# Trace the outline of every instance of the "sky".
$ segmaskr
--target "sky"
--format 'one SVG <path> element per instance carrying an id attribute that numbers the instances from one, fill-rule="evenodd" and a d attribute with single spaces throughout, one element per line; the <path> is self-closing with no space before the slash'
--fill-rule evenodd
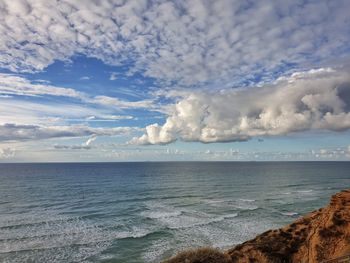
<path id="1" fill-rule="evenodd" d="M 172 1 L 154 0 L 109 0 L 99 1 L 69 0 L 1 0 L 0 8 L 0 162 L 194 161 L 350 161 L 350 0 L 285 0 L 262 0 L 258 1 L 240 0 L 178 0 Z"/>

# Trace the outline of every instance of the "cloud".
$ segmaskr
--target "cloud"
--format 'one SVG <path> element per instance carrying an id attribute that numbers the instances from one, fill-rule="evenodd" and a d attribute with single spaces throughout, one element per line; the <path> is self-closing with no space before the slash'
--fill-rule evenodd
<path id="1" fill-rule="evenodd" d="M 81 80 L 90 80 L 90 77 L 88 76 L 84 76 L 79 79 Z"/>
<path id="2" fill-rule="evenodd" d="M 94 99 L 90 100 L 90 102 L 106 106 L 110 106 L 122 109 L 139 108 L 155 108 L 154 101 L 152 100 L 131 101 L 124 101 L 117 98 L 115 98 L 107 96 L 96 96 Z"/>
<path id="3" fill-rule="evenodd" d="M 17 75 L 0 73 L 0 94 L 5 95 L 40 96 L 44 95 L 55 96 L 62 96 L 75 98 L 80 99 L 84 99 L 85 95 L 84 94 L 73 89 L 68 88 L 56 87 L 51 85 L 38 83 L 33 83 L 26 79 Z"/>
<path id="4" fill-rule="evenodd" d="M 315 150 L 311 150 L 311 155 L 318 159 L 330 159 L 349 158 L 350 156 L 350 146 L 346 147 L 328 148 L 323 148 Z"/>
<path id="5" fill-rule="evenodd" d="M 85 118 L 88 121 L 112 121 L 125 120 L 129 120 L 134 119 L 134 117 L 129 115 L 100 115 L 99 117 L 95 116 L 89 116 Z"/>
<path id="6" fill-rule="evenodd" d="M 92 138 L 95 136 L 109 136 L 124 135 L 129 134 L 133 131 L 138 130 L 137 128 L 129 127 L 102 128 L 96 128 L 83 125 L 57 126 L 50 126 L 28 125 L 20 125 L 9 123 L 0 125 L 0 142 L 13 141 L 17 141 L 36 140 L 56 138 L 67 137 L 75 137 L 92 136 Z"/>
<path id="7" fill-rule="evenodd" d="M 54 149 L 59 150 L 90 150 L 91 148 L 91 146 L 83 145 L 65 145 L 55 144 L 54 147 Z"/>
<path id="8" fill-rule="evenodd" d="M 178 102 L 169 109 L 167 121 L 163 125 L 153 124 L 146 127 L 146 133 L 139 137 L 134 138 L 128 143 L 133 144 L 167 144 L 179 139 L 186 141 L 197 141 L 205 143 L 241 141 L 248 140 L 253 137 L 286 135 L 290 133 L 311 130 L 320 130 L 343 131 L 350 128 L 350 73 L 346 70 L 337 70 L 329 68 L 322 68 L 303 72 L 295 73 L 288 77 L 280 78 L 273 84 L 242 89 L 223 90 L 219 93 L 204 91 L 181 92 L 177 95 L 175 91 L 171 96 L 179 96 Z"/>
<path id="9" fill-rule="evenodd" d="M 30 72 L 42 70 L 56 60 L 68 61 L 76 53 L 100 59 L 110 65 L 128 65 L 130 75 L 137 72 L 164 82 L 190 86 L 206 83 L 227 84 L 258 75 L 269 79 L 271 72 L 281 70 L 285 64 L 292 64 L 298 68 L 308 67 L 314 62 L 324 63 L 331 57 L 342 57 L 348 49 L 350 31 L 348 20 L 349 1 L 285 1 L 281 3 L 271 0 L 252 1 L 238 0 L 200 1 L 159 1 L 155 0 L 105 1 L 62 0 L 58 2 L 39 0 L 5 0 L 0 2 L 0 67 L 16 72 Z"/>
<path id="10" fill-rule="evenodd" d="M 97 136 L 95 135 L 91 136 L 84 144 L 86 146 L 90 146 L 92 142 L 94 142 L 96 140 Z"/>
<path id="11" fill-rule="evenodd" d="M 43 96 L 70 97 L 82 102 L 94 104 L 98 104 L 107 107 L 112 107 L 121 109 L 140 108 L 155 108 L 154 101 L 152 100 L 127 101 L 112 97 L 106 96 L 98 96 L 94 97 L 87 94 L 83 92 L 80 92 L 70 88 L 58 87 L 52 85 L 37 83 L 27 80 L 27 79 L 17 75 L 0 73 L 0 94 L 4 98 L 11 98 L 11 95 L 22 96 Z"/>
<path id="12" fill-rule="evenodd" d="M 113 81 L 117 79 L 117 73 L 116 72 L 112 72 L 110 76 L 109 80 Z"/>
<path id="13" fill-rule="evenodd" d="M 87 139 L 88 140 L 80 145 L 68 145 L 56 144 L 54 145 L 54 149 L 63 150 L 88 150 L 92 149 L 92 142 L 94 142 L 97 138 L 97 136 L 96 135 L 92 135 L 91 137 Z"/>
<path id="14" fill-rule="evenodd" d="M 16 151 L 14 149 L 7 147 L 8 148 L 4 148 L 0 149 L 0 159 L 7 159 L 15 157 L 15 155 Z"/>
<path id="15" fill-rule="evenodd" d="M 66 123 L 72 120 L 82 122 L 86 122 L 117 118 L 118 115 L 110 114 L 111 110 L 109 109 L 99 109 L 86 105 L 78 105 L 74 103 L 54 102 L 50 102 L 47 105 L 47 101 L 33 101 L 14 99 L 0 99 L 0 124 L 11 123 L 15 121 L 18 124 L 31 124 L 46 125 L 61 124 Z M 93 121 L 88 119 L 94 116 Z"/>

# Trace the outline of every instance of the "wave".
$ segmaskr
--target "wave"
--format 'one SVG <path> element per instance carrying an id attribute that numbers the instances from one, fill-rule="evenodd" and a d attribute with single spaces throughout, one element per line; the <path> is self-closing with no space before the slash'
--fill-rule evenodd
<path id="1" fill-rule="evenodd" d="M 146 212 L 141 212 L 141 216 L 143 216 L 150 219 L 155 219 L 164 218 L 180 216 L 182 213 L 182 211 L 172 211 L 174 212 L 166 211 L 144 211 Z"/>
<path id="2" fill-rule="evenodd" d="M 30 250 L 16 251 L 12 253 L 2 254 L 1 258 L 2 262 L 7 263 L 37 262 L 48 262 L 52 263 L 71 262 L 91 262 L 89 258 L 97 256 L 110 246 L 110 243 L 101 243 L 97 243 L 86 245 L 66 246 L 41 249 L 34 249 Z M 13 253 L 16 255 L 14 257 Z"/>
<path id="3" fill-rule="evenodd" d="M 218 200 L 214 200 L 210 199 L 210 200 L 205 199 L 201 201 L 203 201 L 203 202 L 210 205 L 223 203 L 228 202 L 231 200 L 226 200 L 222 199 Z"/>
<path id="4" fill-rule="evenodd" d="M 239 200 L 239 201 L 251 203 L 251 202 L 255 202 L 257 200 L 251 199 L 245 199 L 241 198 L 237 200 Z"/>
<path id="5" fill-rule="evenodd" d="M 164 259 L 163 255 L 168 251 L 173 249 L 173 246 L 168 239 L 160 238 L 162 239 L 155 240 L 151 243 L 150 247 L 142 254 L 143 261 L 148 263 L 161 262 L 163 258 Z"/>
<path id="6" fill-rule="evenodd" d="M 307 190 L 298 190 L 295 192 L 300 193 L 310 193 L 314 191 L 311 189 Z"/>
<path id="7" fill-rule="evenodd" d="M 218 216 L 213 216 L 207 213 L 190 210 L 183 209 L 179 209 L 163 203 L 157 202 L 152 202 L 145 205 L 149 209 L 140 213 L 142 217 L 150 219 L 155 220 L 160 223 L 165 227 L 169 229 L 176 229 L 189 228 L 195 226 L 207 225 L 210 224 L 220 222 L 227 219 L 233 218 L 238 216 L 238 213 L 231 213 L 225 214 Z"/>
<path id="8" fill-rule="evenodd" d="M 282 215 L 289 216 L 295 216 L 299 214 L 296 212 L 281 212 Z"/>
<path id="9" fill-rule="evenodd" d="M 252 199 L 238 199 L 238 200 L 232 203 L 232 207 L 233 207 L 240 210 L 248 210 L 253 211 L 251 210 L 256 210 L 260 207 L 254 204 L 252 204 L 256 201 Z"/>
<path id="10" fill-rule="evenodd" d="M 247 210 L 251 211 L 259 209 L 259 206 L 251 205 L 237 204 L 238 205 L 234 205 L 234 207 L 240 210 Z"/>
<path id="11" fill-rule="evenodd" d="M 179 229 L 172 231 L 172 235 L 171 239 L 167 238 L 161 238 L 152 242 L 152 243 L 142 255 L 143 261 L 148 263 L 155 262 L 159 262 L 166 257 L 169 257 L 169 254 L 173 254 L 177 251 L 181 251 L 189 247 L 193 247 L 193 243 L 195 240 L 196 246 L 210 246 L 222 249 L 228 249 L 234 244 L 239 244 L 256 235 L 269 229 L 275 228 L 278 226 L 270 224 L 272 223 L 263 218 L 250 218 L 238 217 L 233 220 L 226 221 L 222 224 L 211 224 L 195 226 L 188 228 Z M 181 240 L 181 242 L 176 242 L 176 240 Z"/>
<path id="12" fill-rule="evenodd" d="M 298 189 L 300 190 L 293 189 L 289 189 L 289 191 L 280 192 L 272 196 L 267 197 L 269 198 L 264 198 L 264 201 L 271 201 L 276 202 L 282 204 L 291 204 L 300 201 L 300 199 L 307 200 L 314 200 L 321 193 L 319 190 L 311 189 Z"/>
<path id="13" fill-rule="evenodd" d="M 188 215 L 184 214 L 184 215 L 178 217 L 166 218 L 160 218 L 159 221 L 165 226 L 169 229 L 181 229 L 190 228 L 198 226 L 202 226 L 209 225 L 214 223 L 218 223 L 227 219 L 229 219 L 234 218 L 238 216 L 238 213 L 234 213 L 230 214 L 227 214 L 215 217 L 202 217 L 194 215 Z"/>
<path id="14" fill-rule="evenodd" d="M 5 228 L 0 231 L 0 256 L 2 262 L 25 262 L 29 261 L 40 262 L 78 262 L 85 261 L 91 257 L 97 257 L 104 251 L 113 244 L 115 240 L 130 238 L 141 238 L 153 233 L 155 230 L 148 227 L 143 227 L 134 226 L 130 227 L 118 225 L 103 226 L 97 225 L 94 221 L 77 217 L 76 218 L 61 216 L 53 214 L 46 214 L 47 218 L 45 218 L 41 215 L 30 217 L 28 223 L 25 222 L 21 225 Z"/>
<path id="15" fill-rule="evenodd" d="M 233 213 L 231 214 L 227 214 L 220 216 L 213 220 L 213 222 L 218 222 L 222 221 L 226 219 L 234 218 L 238 216 L 238 213 Z"/>
<path id="16" fill-rule="evenodd" d="M 113 238 L 118 239 L 136 238 L 140 238 L 145 237 L 155 232 L 155 231 L 150 229 L 144 228 L 137 228 L 135 227 L 130 230 L 120 231 L 113 234 Z"/>
<path id="17" fill-rule="evenodd" d="M 240 210 L 255 210 L 259 208 L 259 206 L 252 204 L 256 202 L 256 200 L 255 199 L 251 199 L 239 198 L 241 199 L 233 200 L 222 199 L 216 200 L 204 200 L 205 203 L 211 206 L 232 209 L 232 208 Z"/>

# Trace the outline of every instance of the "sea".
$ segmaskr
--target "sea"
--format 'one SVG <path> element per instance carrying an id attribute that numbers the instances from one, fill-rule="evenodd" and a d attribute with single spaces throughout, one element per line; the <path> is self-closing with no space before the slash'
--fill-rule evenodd
<path id="1" fill-rule="evenodd" d="M 327 204 L 332 194 L 350 187 L 350 162 L 142 162 L 136 163 L 126 162 L 124 163 L 86 163 L 0 164 L 0 262 L 114 262 L 123 263 L 160 262 L 181 250 L 203 246 L 210 246 L 225 249 L 254 237 L 258 234 L 272 228 L 278 228 L 293 221 L 303 215 Z"/>

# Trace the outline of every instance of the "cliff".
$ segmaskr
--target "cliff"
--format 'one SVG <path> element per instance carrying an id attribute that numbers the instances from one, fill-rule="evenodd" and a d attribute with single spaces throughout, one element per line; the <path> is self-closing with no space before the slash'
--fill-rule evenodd
<path id="1" fill-rule="evenodd" d="M 163 262 L 170 263 L 184 262 L 189 263 L 209 263 L 214 262 L 221 263 L 254 263 L 317 263 L 322 262 L 350 254 L 350 190 L 345 190 L 332 196 L 330 204 L 324 208 L 312 212 L 297 220 L 291 224 L 279 229 L 270 230 L 225 252 L 221 252 L 215 249 L 205 248 L 183 252 L 174 257 Z M 349 259 L 338 262 L 350 262 Z"/>

